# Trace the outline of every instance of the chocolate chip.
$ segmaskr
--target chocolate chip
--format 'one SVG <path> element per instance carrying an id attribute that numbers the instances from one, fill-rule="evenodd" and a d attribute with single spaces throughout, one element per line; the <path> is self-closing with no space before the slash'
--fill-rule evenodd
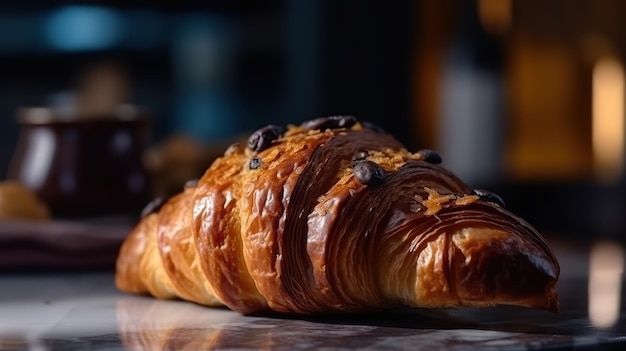
<path id="1" fill-rule="evenodd" d="M 154 199 L 147 204 L 146 205 L 141 212 L 140 217 L 143 218 L 153 213 L 155 213 L 159 211 L 162 206 L 166 203 L 167 199 L 168 198 L 164 197 L 161 196 Z"/>
<path id="2" fill-rule="evenodd" d="M 258 157 L 254 156 L 249 162 L 248 166 L 250 170 L 255 170 L 261 167 L 262 163 L 262 160 Z"/>
<path id="3" fill-rule="evenodd" d="M 186 181 L 183 188 L 186 189 L 196 187 L 199 181 L 199 179 L 191 179 L 187 181 Z"/>
<path id="4" fill-rule="evenodd" d="M 278 138 L 284 132 L 284 128 L 279 126 L 273 125 L 269 125 L 254 132 L 249 138 L 247 144 L 249 148 L 253 151 L 258 152 L 262 151 L 268 148 L 272 145 L 272 142 Z"/>
<path id="5" fill-rule="evenodd" d="M 321 130 L 343 128 L 350 128 L 359 121 L 353 116 L 331 116 L 329 117 L 324 117 L 318 118 L 304 122 L 301 125 L 302 128 L 306 130 Z"/>
<path id="6" fill-rule="evenodd" d="M 501 197 L 494 193 L 484 189 L 476 189 L 472 191 L 472 195 L 477 195 L 482 200 L 496 204 L 502 207 L 505 207 L 505 203 L 503 199 Z"/>
<path id="7" fill-rule="evenodd" d="M 426 162 L 434 164 L 439 164 L 443 161 L 440 155 L 432 150 L 428 149 L 425 149 L 423 150 L 418 151 L 418 154 L 420 154 Z"/>
<path id="8" fill-rule="evenodd" d="M 386 132 L 383 128 L 378 125 L 371 122 L 365 121 L 361 122 L 361 124 L 363 127 L 364 128 L 378 133 L 385 134 Z"/>
<path id="9" fill-rule="evenodd" d="M 378 184 L 383 182 L 386 177 L 384 170 L 377 164 L 371 161 L 362 161 L 356 163 L 353 168 L 353 173 L 356 179 L 360 181 L 362 184 L 369 185 L 373 185 Z"/>

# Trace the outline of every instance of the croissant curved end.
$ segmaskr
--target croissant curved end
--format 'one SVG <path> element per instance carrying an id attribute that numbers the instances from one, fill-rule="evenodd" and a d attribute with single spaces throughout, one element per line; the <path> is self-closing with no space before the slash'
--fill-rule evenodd
<path id="1" fill-rule="evenodd" d="M 474 225 L 468 225 L 446 232 L 426 247 L 418 257 L 418 271 L 419 278 L 416 285 L 418 298 L 424 305 L 450 307 L 460 306 L 479 307 L 487 307 L 497 305 L 513 305 L 543 309 L 558 313 L 558 300 L 556 286 L 560 269 L 557 261 L 538 233 L 524 222 L 519 223 L 519 228 L 491 226 L 478 222 Z M 428 269 L 441 272 L 439 276 L 425 274 Z M 450 301 L 458 301 L 450 306 Z"/>
<path id="2" fill-rule="evenodd" d="M 524 242 L 520 236 L 502 230 L 490 228 L 465 228 L 452 235 L 452 243 L 451 248 L 454 252 L 451 262 L 451 271 L 456 277 L 456 294 L 463 305 L 507 304 L 546 309 L 557 312 L 558 308 L 556 285 L 559 269 L 552 256 L 545 252 L 540 248 Z"/>

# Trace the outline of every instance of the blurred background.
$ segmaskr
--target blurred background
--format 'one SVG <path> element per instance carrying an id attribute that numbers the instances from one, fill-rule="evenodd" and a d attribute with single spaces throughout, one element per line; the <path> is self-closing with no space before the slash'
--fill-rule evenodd
<path id="1" fill-rule="evenodd" d="M 626 27 L 621 24 L 626 2 L 615 0 L 470 0 L 333 1 L 329 0 L 205 1 L 201 6 L 184 1 L 48 1 L 44 5 L 26 0 L 0 4 L 0 177 L 8 179 L 22 129 L 17 117 L 23 107 L 45 107 L 73 115 L 108 114 L 126 104 L 138 107 L 149 116 L 149 136 L 141 158 L 150 176 L 150 197 L 170 193 L 201 172 L 231 142 L 266 124 L 286 124 L 326 115 L 349 114 L 377 123 L 412 149 L 433 148 L 441 154 L 446 165 L 474 187 L 492 189 L 505 199 L 507 206 L 550 235 L 567 238 L 589 239 L 600 237 L 623 239 L 624 211 L 624 56 L 626 52 Z"/>

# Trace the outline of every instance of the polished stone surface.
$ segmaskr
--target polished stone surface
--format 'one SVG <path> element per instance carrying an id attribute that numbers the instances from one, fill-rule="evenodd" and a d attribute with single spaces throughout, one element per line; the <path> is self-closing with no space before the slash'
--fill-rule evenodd
<path id="1" fill-rule="evenodd" d="M 491 309 L 401 310 L 377 315 L 337 316 L 299 318 L 275 315 L 243 316 L 225 309 L 207 308 L 180 301 L 163 301 L 120 293 L 114 288 L 112 272 L 5 273 L 0 275 L 0 350 L 200 350 L 204 349 L 253 350 L 330 350 L 353 349 L 416 350 L 506 350 L 547 349 L 626 348 L 625 294 L 621 291 L 622 273 L 617 270 L 618 284 L 602 283 L 600 299 L 603 303 L 613 299 L 617 303 L 600 310 L 600 316 L 590 318 L 589 308 L 592 294 L 588 275 L 590 263 L 585 251 L 574 252 L 563 250 L 557 252 L 563 267 L 559 288 L 561 307 L 560 314 L 514 307 L 499 307 Z M 611 308 L 617 308 L 614 321 L 610 319 Z M 614 299 L 608 289 L 616 288 Z M 609 270 L 605 264 L 601 269 Z"/>

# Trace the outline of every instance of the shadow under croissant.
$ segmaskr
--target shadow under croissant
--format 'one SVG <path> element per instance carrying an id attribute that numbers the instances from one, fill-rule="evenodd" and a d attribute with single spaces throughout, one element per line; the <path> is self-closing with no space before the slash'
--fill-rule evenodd
<path id="1" fill-rule="evenodd" d="M 301 345 L 305 343 L 313 347 L 332 345 L 335 337 L 350 338 L 351 343 L 375 342 L 382 337 L 415 337 L 436 330 L 440 332 L 450 331 L 469 330 L 497 333 L 519 333 L 540 335 L 553 334 L 566 335 L 560 329 L 536 323 L 540 319 L 550 318 L 554 314 L 513 306 L 499 306 L 486 310 L 466 309 L 409 309 L 403 308 L 379 313 L 341 314 L 318 316 L 297 316 L 275 313 L 265 313 L 252 316 L 244 316 L 223 308 L 209 308 L 182 301 L 169 301 L 148 299 L 140 297 L 129 297 L 118 300 L 116 308 L 120 337 L 125 347 L 131 350 L 187 350 L 237 348 L 272 349 L 294 338 Z M 509 318 L 514 314 L 521 318 Z"/>
<path id="2" fill-rule="evenodd" d="M 309 316 L 278 314 L 262 314 L 264 316 L 287 321 L 302 320 L 316 323 L 350 325 L 364 325 L 382 327 L 413 329 L 469 329 L 521 333 L 544 334 L 577 335 L 575 331 L 568 331 L 556 325 L 560 319 L 559 316 L 545 311 L 533 310 L 524 307 L 514 306 L 495 306 L 487 310 L 479 308 L 400 308 L 388 311 L 361 313 Z M 542 320 L 547 323 L 537 323 Z"/>

